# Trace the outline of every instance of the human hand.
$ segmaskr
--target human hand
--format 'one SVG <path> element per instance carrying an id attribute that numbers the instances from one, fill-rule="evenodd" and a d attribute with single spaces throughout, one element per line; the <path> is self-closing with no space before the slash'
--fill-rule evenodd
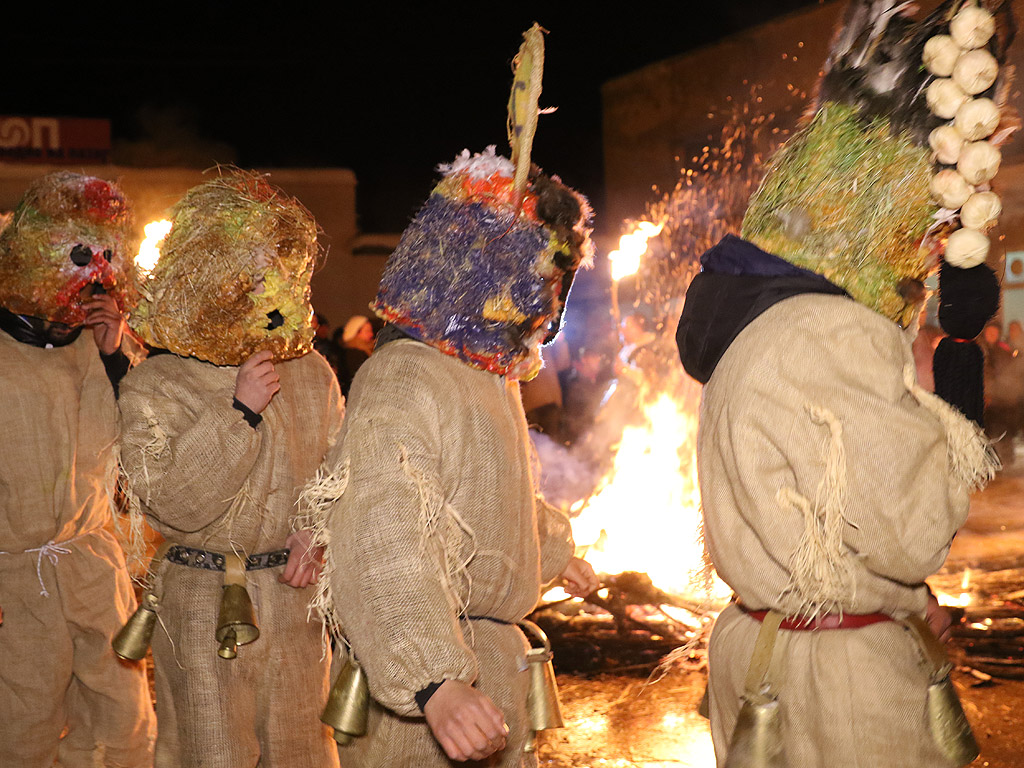
<path id="1" fill-rule="evenodd" d="M 508 727 L 501 712 L 488 697 L 468 684 L 458 680 L 447 680 L 436 690 L 424 707 L 424 713 L 431 731 L 449 758 L 459 761 L 483 759 L 505 748 L 508 732 Z"/>
<path id="2" fill-rule="evenodd" d="M 317 582 L 321 573 L 324 548 L 313 544 L 312 532 L 308 529 L 303 529 L 290 535 L 286 540 L 286 545 L 290 550 L 284 572 L 279 577 L 279 581 L 295 588 L 303 588 Z"/>
<path id="3" fill-rule="evenodd" d="M 925 618 L 929 626 L 939 641 L 944 643 L 950 641 L 952 632 L 951 629 L 952 620 L 951 613 L 939 604 L 934 594 L 929 593 L 928 601 Z"/>
<path id="4" fill-rule="evenodd" d="M 600 585 L 597 577 L 591 565 L 581 558 L 573 557 L 561 575 L 565 583 L 565 590 L 574 597 L 584 598 L 598 589 Z"/>
<path id="5" fill-rule="evenodd" d="M 96 294 L 81 303 L 86 312 L 85 326 L 92 328 L 97 346 L 102 354 L 109 355 L 117 351 L 120 347 L 125 325 L 124 319 L 120 312 L 114 299 L 109 294 Z"/>
<path id="6" fill-rule="evenodd" d="M 266 408 L 272 398 L 280 389 L 279 377 L 272 362 L 272 353 L 265 350 L 254 354 L 239 367 L 235 387 L 234 397 L 253 412 L 259 414 Z"/>

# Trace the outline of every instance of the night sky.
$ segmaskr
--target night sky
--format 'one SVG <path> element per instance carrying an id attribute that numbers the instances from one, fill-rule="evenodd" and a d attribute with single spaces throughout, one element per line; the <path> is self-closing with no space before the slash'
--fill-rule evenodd
<path id="1" fill-rule="evenodd" d="M 410 10 L 392 3 L 339 3 L 331 10 L 311 10 L 302 3 L 278 3 L 273 12 L 258 14 L 253 4 L 166 4 L 163 18 L 148 4 L 147 19 L 138 18 L 140 3 L 127 13 L 93 3 L 62 14 L 40 5 L 41 18 L 5 19 L 0 37 L 6 62 L 0 114 L 99 117 L 112 119 L 116 161 L 131 157 L 136 164 L 208 166 L 231 160 L 244 167 L 337 166 L 354 169 L 358 179 L 357 206 L 362 231 L 400 231 L 434 185 L 436 163 L 449 161 L 465 147 L 478 152 L 491 142 L 507 152 L 504 112 L 511 80 L 510 63 L 525 30 L 536 20 L 547 29 L 543 106 L 558 106 L 556 114 L 540 117 L 533 160 L 590 196 L 600 215 L 603 184 L 600 87 L 602 82 L 809 4 L 818 0 L 722 0 L 718 2 L 668 2 L 655 5 L 551 2 L 508 7 L 481 3 L 429 3 Z"/>

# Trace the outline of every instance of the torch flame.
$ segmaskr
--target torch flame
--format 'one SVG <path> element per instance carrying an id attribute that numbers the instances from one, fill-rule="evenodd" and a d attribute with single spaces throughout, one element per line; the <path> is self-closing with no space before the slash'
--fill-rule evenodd
<path id="1" fill-rule="evenodd" d="M 648 240 L 661 232 L 665 223 L 655 224 L 648 221 L 640 221 L 634 231 L 621 236 L 618 249 L 609 252 L 608 257 L 612 266 L 612 279 L 616 282 L 627 276 L 634 274 L 638 271 L 641 258 L 646 251 Z"/>
<path id="2" fill-rule="evenodd" d="M 145 224 L 144 231 L 146 236 L 140 246 L 139 252 L 134 260 L 137 268 L 143 276 L 148 275 L 154 268 L 160 257 L 159 245 L 169 233 L 172 226 L 171 220 L 160 220 Z"/>

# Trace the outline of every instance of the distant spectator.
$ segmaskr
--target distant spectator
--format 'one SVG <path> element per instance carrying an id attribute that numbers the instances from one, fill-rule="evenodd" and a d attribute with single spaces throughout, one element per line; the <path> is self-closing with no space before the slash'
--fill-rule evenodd
<path id="1" fill-rule="evenodd" d="M 1013 440 L 1022 430 L 1022 411 L 1024 407 L 1024 357 L 1019 356 L 1008 344 L 1000 339 L 1001 329 L 999 323 L 990 323 L 984 330 L 978 341 L 985 354 L 984 370 L 985 422 L 986 433 L 994 440 L 996 450 L 1004 466 L 1011 464 L 1014 457 Z"/>
<path id="2" fill-rule="evenodd" d="M 569 443 L 575 443 L 592 426 L 606 388 L 609 375 L 607 362 L 600 350 L 591 347 L 580 349 L 568 375 L 564 392 L 563 405 L 562 438 Z"/>
<path id="3" fill-rule="evenodd" d="M 338 329 L 334 335 L 335 342 L 341 336 L 340 352 L 346 378 L 342 382 L 343 393 L 347 396 L 349 387 L 357 372 L 373 351 L 375 339 L 375 331 L 369 319 L 361 315 L 353 315 L 346 323 L 343 328 Z"/>
<path id="4" fill-rule="evenodd" d="M 1009 323 L 1007 335 L 1007 342 L 1011 349 L 1018 353 L 1024 350 L 1024 329 L 1020 321 L 1014 320 Z"/>
<path id="5" fill-rule="evenodd" d="M 547 435 L 557 442 L 562 442 L 561 428 L 563 397 L 557 371 L 552 359 L 554 356 L 548 347 L 544 347 L 541 352 L 545 365 L 534 379 L 522 382 L 520 388 L 522 401 L 528 425 Z"/>
<path id="6" fill-rule="evenodd" d="M 313 348 L 324 357 L 337 377 L 341 380 L 341 372 L 343 368 L 341 362 L 341 351 L 331 337 L 329 323 L 326 317 L 317 311 L 313 318 L 314 333 Z"/>

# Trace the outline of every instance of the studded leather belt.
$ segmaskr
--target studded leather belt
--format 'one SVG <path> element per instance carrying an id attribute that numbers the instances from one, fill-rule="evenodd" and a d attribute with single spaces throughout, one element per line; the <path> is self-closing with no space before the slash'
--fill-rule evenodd
<path id="1" fill-rule="evenodd" d="M 225 571 L 225 555 L 221 553 L 208 551 L 181 545 L 173 545 L 167 551 L 165 558 L 169 562 L 188 567 L 214 571 Z M 285 565 L 290 553 L 290 549 L 282 549 L 247 556 L 244 561 L 246 571 L 258 570 L 277 567 Z"/>

